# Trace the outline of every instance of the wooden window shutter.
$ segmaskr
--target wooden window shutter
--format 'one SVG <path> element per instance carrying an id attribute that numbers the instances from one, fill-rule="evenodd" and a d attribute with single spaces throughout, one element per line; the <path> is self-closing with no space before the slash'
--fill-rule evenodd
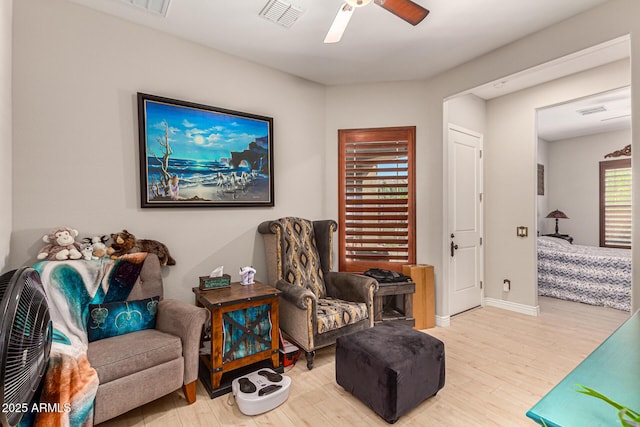
<path id="1" fill-rule="evenodd" d="M 632 214 L 631 195 L 632 183 L 631 162 L 630 158 L 617 160 L 600 162 L 600 247 L 631 248 L 631 228 Z"/>
<path id="2" fill-rule="evenodd" d="M 415 235 L 415 127 L 396 127 L 388 128 L 339 130 L 339 271 L 363 272 L 372 267 L 400 271 L 403 265 L 416 263 Z"/>

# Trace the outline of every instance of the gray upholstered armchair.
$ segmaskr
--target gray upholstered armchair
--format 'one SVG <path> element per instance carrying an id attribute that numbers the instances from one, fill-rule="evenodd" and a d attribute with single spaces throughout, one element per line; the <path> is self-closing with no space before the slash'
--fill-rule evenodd
<path id="1" fill-rule="evenodd" d="M 158 303 L 155 329 L 149 329 L 91 342 L 88 348 L 88 358 L 92 366 L 97 372 L 100 384 L 95 398 L 94 409 L 94 423 L 98 424 L 181 388 L 188 404 L 194 403 L 196 399 L 196 382 L 198 378 L 199 353 L 201 332 L 208 315 L 208 310 L 178 300 L 164 299 Z M 137 281 L 129 296 L 129 300 L 143 299 L 153 296 L 163 296 L 163 285 L 160 262 L 155 254 L 148 254 Z"/>
<path id="2" fill-rule="evenodd" d="M 263 222 L 257 228 L 264 238 L 268 269 L 269 283 L 283 292 L 280 299 L 280 327 L 287 336 L 306 352 L 307 364 L 308 369 L 312 369 L 316 349 L 333 344 L 339 336 L 372 327 L 374 323 L 373 312 L 373 298 L 379 284 L 374 279 L 360 275 L 330 271 L 332 267 L 332 236 L 337 228 L 337 223 L 331 220 L 313 221 L 292 217 Z"/>

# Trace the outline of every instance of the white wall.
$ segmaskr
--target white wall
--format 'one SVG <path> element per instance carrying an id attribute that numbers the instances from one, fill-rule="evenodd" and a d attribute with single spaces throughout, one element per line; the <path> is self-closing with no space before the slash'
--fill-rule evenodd
<path id="1" fill-rule="evenodd" d="M 480 134 L 484 134 L 486 129 L 486 101 L 472 94 L 455 97 L 446 101 L 444 106 L 445 122 L 457 125 Z"/>
<path id="2" fill-rule="evenodd" d="M 436 105 L 428 105 L 429 95 L 424 81 L 415 81 L 331 87 L 327 87 L 327 142 L 326 197 L 329 216 L 336 218 L 338 214 L 337 187 L 337 162 L 338 154 L 337 133 L 339 129 L 397 126 L 416 126 L 416 182 L 417 228 L 416 249 L 418 263 L 433 265 L 435 273 L 437 315 L 448 315 L 447 293 L 443 291 L 445 282 L 442 261 L 443 182 L 442 177 L 443 170 L 442 139 L 430 138 L 434 125 L 431 120 L 438 111 L 442 119 L 443 99 Z M 479 118 L 484 110 L 484 101 L 474 96 L 452 100 L 449 104 L 448 118 L 454 123 L 479 132 L 485 130 L 484 120 Z M 436 126 L 442 128 L 444 122 L 440 121 Z"/>
<path id="3" fill-rule="evenodd" d="M 418 208 L 416 213 L 417 225 L 416 250 L 419 263 L 434 265 L 437 283 L 439 281 L 441 253 L 438 246 L 441 239 L 440 226 L 442 219 L 441 199 L 442 163 L 441 150 L 436 146 L 442 142 L 429 139 L 430 130 L 427 126 L 427 118 L 431 115 L 426 103 L 427 95 L 424 82 L 415 81 L 330 87 L 327 88 L 326 125 L 326 156 L 328 160 L 325 175 L 327 211 L 330 217 L 338 218 L 338 201 L 337 197 L 338 183 L 337 176 L 338 142 L 337 135 L 339 129 L 348 129 L 399 126 L 416 126 L 416 201 Z M 430 206 L 430 209 L 423 209 L 424 206 Z"/>
<path id="4" fill-rule="evenodd" d="M 3 200 L 0 204 L 0 272 L 4 272 L 9 260 L 11 231 L 12 227 L 12 97 L 11 85 L 12 81 L 12 18 L 13 0 L 0 2 L 0 200 Z"/>
<path id="5" fill-rule="evenodd" d="M 237 281 L 240 266 L 253 265 L 258 269 L 257 279 L 267 281 L 262 237 L 255 231 L 260 222 L 288 215 L 296 215 L 313 219 L 324 217 L 324 87 L 283 73 L 279 72 L 61 0 L 21 0 L 14 5 L 14 222 L 10 261 L 14 266 L 33 262 L 35 254 L 43 245 L 41 238 L 47 231 L 61 225 L 76 227 L 82 236 L 115 232 L 125 228 L 140 238 L 156 239 L 167 244 L 178 264 L 164 270 L 166 295 L 191 302 L 198 276 L 206 274 L 220 264 Z M 137 91 L 267 116 L 274 117 L 275 208 L 206 208 L 140 209 L 139 204 L 139 176 L 136 95 Z"/>
<path id="6" fill-rule="evenodd" d="M 84 233 L 115 231 L 126 226 L 140 236 L 166 241 L 180 263 L 166 272 L 170 295 L 187 299 L 197 276 L 216 264 L 225 264 L 233 272 L 250 257 L 257 265 L 264 256 L 255 227 L 260 220 L 287 214 L 335 217 L 337 210 L 337 129 L 344 128 L 416 124 L 418 133 L 418 262 L 436 265 L 436 276 L 444 253 L 442 212 L 443 100 L 469 89 L 626 34 L 631 34 L 632 69 L 640 70 L 640 3 L 635 0 L 614 0 L 425 81 L 374 84 L 329 88 L 325 88 L 93 12 L 60 0 L 23 0 L 15 3 L 14 40 L 14 136 L 14 219 L 11 260 L 15 264 L 26 262 L 39 248 L 38 238 L 50 228 L 63 223 L 78 227 Z M 275 117 L 276 207 L 272 209 L 139 210 L 138 205 L 135 106 L 133 95 L 137 90 Z M 516 150 L 517 158 L 508 168 L 486 169 L 487 215 L 493 227 L 485 234 L 493 249 L 487 251 L 486 264 L 494 269 L 486 290 L 501 299 L 500 286 L 505 267 L 516 267 L 514 283 L 521 289 L 509 295 L 509 301 L 534 306 L 535 238 L 516 240 L 515 225 L 535 225 L 535 172 L 534 114 L 522 120 L 520 129 L 494 133 L 504 143 L 495 143 L 485 136 L 485 146 L 493 144 L 494 150 L 507 149 L 505 158 L 511 160 L 507 140 L 513 141 L 513 135 L 531 135 L 530 147 Z M 74 160 L 74 167 L 60 184 L 51 179 L 61 175 L 49 159 L 62 152 Z M 640 111 L 640 71 L 631 76 L 633 111 Z M 447 284 L 441 277 L 436 284 L 437 313 L 444 316 L 449 312 L 442 300 Z M 640 166 L 634 164 L 634 210 L 640 207 Z M 634 290 L 640 288 L 640 248 L 634 243 Z M 92 169 L 102 180 L 97 185 L 77 177 L 80 168 Z M 504 172 L 515 179 L 506 189 L 496 181 Z M 640 242 L 640 228 L 634 219 L 634 242 Z M 633 128 L 634 146 L 640 139 L 640 128 Z M 635 308 L 640 308 L 640 290 L 634 293 Z"/>
<path id="7" fill-rule="evenodd" d="M 549 209 L 544 215 L 554 209 L 559 209 L 567 214 L 569 219 L 559 220 L 559 227 L 560 233 L 572 235 L 575 244 L 599 246 L 599 162 L 603 161 L 606 154 L 619 150 L 631 143 L 631 130 L 625 130 L 619 131 L 555 141 L 549 144 Z M 555 231 L 555 221 L 551 219 L 543 219 L 546 233 Z"/>
<path id="8" fill-rule="evenodd" d="M 493 168 L 485 162 L 485 190 L 488 194 L 485 209 L 487 245 L 486 258 L 487 271 L 486 278 L 486 290 L 491 296 L 527 306 L 535 305 L 537 300 L 533 278 L 535 274 L 535 239 L 518 239 L 513 228 L 519 224 L 530 225 L 535 223 L 535 177 L 534 168 L 536 153 L 528 145 L 535 145 L 532 140 L 518 151 L 509 150 L 509 146 L 519 135 L 533 135 L 534 119 L 532 114 L 510 124 L 511 130 L 493 133 L 488 131 L 484 150 L 489 155 L 489 146 L 496 140 L 503 141 L 493 145 L 497 150 L 508 149 L 499 159 L 513 161 L 505 170 L 502 162 L 494 162 Z M 636 18 L 640 12 L 640 2 L 629 0 L 612 0 L 602 5 L 492 52 L 440 76 L 430 84 L 436 98 L 440 91 L 455 93 L 465 88 L 471 88 L 589 47 L 629 34 L 631 63 L 632 109 L 637 112 L 640 107 L 640 23 Z M 640 309 L 640 231 L 637 215 L 634 219 L 633 270 L 632 301 L 634 309 Z M 640 207 L 640 163 L 633 164 L 634 174 L 634 212 Z M 517 291 L 505 296 L 500 291 L 502 280 L 508 274 L 515 279 L 512 283 Z M 640 128 L 634 127 L 632 131 L 632 147 L 640 142 Z M 501 173 L 515 180 L 514 184 L 498 183 Z M 508 108 L 503 108 L 502 112 L 508 116 Z M 434 133 L 433 138 L 442 137 Z"/>
<path id="9" fill-rule="evenodd" d="M 487 101 L 487 117 L 488 127 L 485 148 L 485 190 L 486 194 L 485 221 L 487 241 L 485 256 L 487 261 L 485 278 L 487 285 L 485 294 L 489 297 L 528 306 L 537 306 L 536 277 L 536 244 L 535 233 L 530 233 L 528 238 L 517 238 L 515 230 L 517 225 L 524 225 L 533 229 L 537 223 L 535 202 L 537 187 L 536 109 L 627 85 L 630 77 L 628 60 L 610 64 Z M 502 279 L 511 279 L 511 292 L 501 292 Z M 549 199 L 550 208 L 554 209 L 553 200 Z"/>
<path id="10" fill-rule="evenodd" d="M 355 128 L 363 125 L 412 124 L 418 126 L 419 143 L 418 162 L 418 262 L 433 264 L 436 268 L 436 276 L 441 275 L 442 260 L 445 249 L 442 210 L 443 196 L 442 179 L 444 100 L 467 90 L 586 48 L 631 33 L 632 67 L 640 68 L 640 22 L 633 17 L 640 15 L 640 3 L 632 0 L 612 0 L 603 5 L 494 51 L 423 82 L 353 86 L 327 89 L 327 157 L 336 156 L 336 133 L 338 128 Z M 485 153 L 493 152 L 493 158 L 485 160 L 485 235 L 487 245 L 485 249 L 485 295 L 529 307 L 537 306 L 535 283 L 535 238 L 522 239 L 516 236 L 515 227 L 522 224 L 535 229 L 536 172 L 535 113 L 532 108 L 530 113 L 516 118 L 515 122 L 503 120 L 507 125 L 505 130 L 489 125 L 485 137 Z M 436 313 L 442 317 L 449 314 L 446 302 L 447 281 L 441 276 L 436 282 Z M 327 199 L 336 213 L 336 166 L 329 161 L 327 165 Z M 632 105 L 636 111 L 640 106 L 640 71 L 632 76 Z M 510 109 L 496 101 L 492 110 L 495 117 L 511 117 Z M 511 278 L 515 289 L 504 296 L 501 290 L 503 278 Z M 577 96 L 578 90 L 570 91 L 558 88 L 559 92 L 568 98 Z M 547 99 L 542 102 L 525 103 L 524 106 L 542 106 L 554 101 Z M 640 292 L 634 292 L 635 301 L 640 308 Z M 635 140 L 640 140 L 640 130 L 634 129 Z M 640 182 L 634 186 L 640 196 Z M 640 259 L 633 264 L 640 267 Z M 637 225 L 634 229 L 640 239 Z M 635 176 L 640 178 L 640 170 Z"/>

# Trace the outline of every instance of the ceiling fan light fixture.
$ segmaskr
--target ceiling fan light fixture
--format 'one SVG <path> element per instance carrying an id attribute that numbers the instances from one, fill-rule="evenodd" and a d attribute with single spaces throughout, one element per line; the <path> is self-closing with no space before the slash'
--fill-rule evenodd
<path id="1" fill-rule="evenodd" d="M 429 10 L 410 0 L 375 0 L 374 2 L 381 7 L 390 12 L 414 26 L 418 24 L 429 14 Z"/>
<path id="2" fill-rule="evenodd" d="M 414 26 L 421 22 L 429 13 L 428 10 L 411 0 L 345 0 L 340 8 L 323 42 L 327 44 L 339 42 L 355 9 L 367 5 L 373 1 L 377 5 L 399 17 Z"/>
<path id="3" fill-rule="evenodd" d="M 344 3 L 340 8 L 324 40 L 324 44 L 330 44 L 339 42 L 350 20 L 354 10 L 354 7 L 350 6 L 348 3 Z"/>

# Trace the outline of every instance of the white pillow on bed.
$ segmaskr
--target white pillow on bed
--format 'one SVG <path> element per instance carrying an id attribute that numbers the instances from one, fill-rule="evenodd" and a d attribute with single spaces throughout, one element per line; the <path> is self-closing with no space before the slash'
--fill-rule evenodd
<path id="1" fill-rule="evenodd" d="M 538 245 L 540 246 L 554 248 L 563 248 L 572 247 L 571 243 L 564 239 L 547 236 L 538 236 Z"/>

